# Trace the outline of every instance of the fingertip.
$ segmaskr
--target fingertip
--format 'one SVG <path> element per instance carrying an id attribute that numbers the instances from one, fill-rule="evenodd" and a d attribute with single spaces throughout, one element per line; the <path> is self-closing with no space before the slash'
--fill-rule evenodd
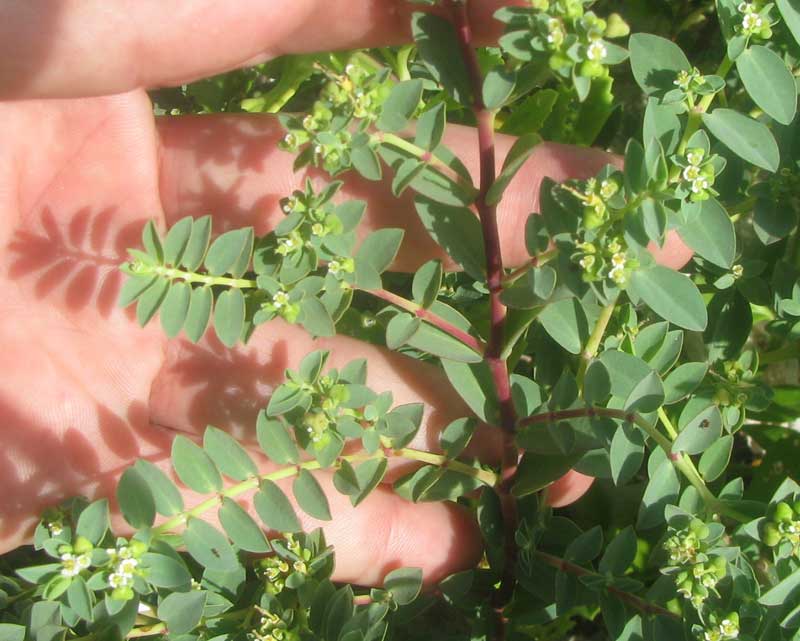
<path id="1" fill-rule="evenodd" d="M 675 230 L 669 230 L 666 235 L 664 244 L 661 248 L 655 243 L 652 242 L 648 244 L 648 249 L 655 259 L 658 264 L 673 269 L 680 269 L 686 265 L 693 256 L 693 252 L 684 242 Z"/>

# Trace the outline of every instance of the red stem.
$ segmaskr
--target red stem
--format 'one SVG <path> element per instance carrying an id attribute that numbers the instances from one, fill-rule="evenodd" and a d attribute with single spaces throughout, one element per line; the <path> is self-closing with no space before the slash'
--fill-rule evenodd
<path id="1" fill-rule="evenodd" d="M 480 184 L 476 205 L 483 232 L 490 306 L 490 327 L 488 344 L 484 356 L 492 377 L 500 410 L 501 426 L 503 430 L 502 482 L 498 488 L 504 518 L 505 536 L 505 565 L 500 587 L 492 597 L 497 622 L 496 639 L 504 639 L 508 635 L 503 609 L 511 599 L 516 581 L 517 548 L 515 538 L 518 519 L 516 502 L 511 492 L 519 455 L 514 439 L 517 419 L 512 397 L 507 361 L 501 357 L 505 333 L 506 307 L 501 301 L 504 273 L 500 245 L 496 206 L 487 203 L 486 196 L 496 179 L 496 166 L 494 132 L 494 114 L 486 108 L 482 98 L 483 81 L 471 29 L 467 8 L 467 0 L 447 0 L 463 58 L 470 78 L 473 97 L 473 111 L 477 122 L 480 169 Z"/>
<path id="2" fill-rule="evenodd" d="M 627 603 L 638 610 L 648 614 L 655 614 L 665 616 L 672 618 L 680 618 L 676 614 L 657 605 L 649 602 L 631 593 L 610 586 L 605 589 L 622 601 Z M 579 577 L 590 575 L 597 576 L 597 574 L 580 566 L 555 556 L 540 551 L 536 551 L 535 556 L 544 563 L 559 570 L 572 574 Z"/>
<path id="3" fill-rule="evenodd" d="M 609 417 L 627 421 L 632 423 L 636 421 L 636 415 L 622 410 L 606 408 L 580 408 L 547 412 L 534 415 L 521 419 L 518 424 L 519 427 L 535 424 L 544 423 L 553 423 L 566 419 L 584 417 Z"/>
<path id="4" fill-rule="evenodd" d="M 426 322 L 440 329 L 466 345 L 480 355 L 484 354 L 485 346 L 483 342 L 457 327 L 429 310 L 423 308 L 413 302 L 391 292 L 384 290 L 363 290 L 374 296 L 390 303 L 415 315 Z"/>

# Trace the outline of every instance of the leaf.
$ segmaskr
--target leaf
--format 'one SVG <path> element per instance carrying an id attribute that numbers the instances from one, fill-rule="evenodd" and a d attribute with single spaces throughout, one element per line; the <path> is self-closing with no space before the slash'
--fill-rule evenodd
<path id="1" fill-rule="evenodd" d="M 252 227 L 247 227 L 229 231 L 219 236 L 211 245 L 203 263 L 211 276 L 220 276 L 229 272 L 234 278 L 240 278 L 247 269 L 252 256 L 254 240 L 254 231 Z"/>
<path id="2" fill-rule="evenodd" d="M 138 324 L 143 327 L 149 322 L 159 309 L 163 302 L 167 294 L 169 286 L 169 281 L 162 278 L 157 278 L 153 284 L 143 291 L 137 302 L 136 315 Z"/>
<path id="3" fill-rule="evenodd" d="M 164 264 L 164 256 L 163 249 L 159 234 L 153 221 L 149 220 L 145 225 L 142 232 L 142 242 L 145 252 L 154 259 L 159 264 Z"/>
<path id="4" fill-rule="evenodd" d="M 440 445 L 445 455 L 449 458 L 454 459 L 458 457 L 469 443 L 477 427 L 477 420 L 473 417 L 467 417 L 454 420 L 445 427 L 440 436 Z"/>
<path id="5" fill-rule="evenodd" d="M 440 103 L 428 109 L 417 120 L 415 132 L 415 144 L 419 147 L 428 151 L 432 151 L 436 149 L 441 141 L 446 125 L 446 108 L 445 103 Z"/>
<path id="6" fill-rule="evenodd" d="M 707 401 L 697 398 L 689 402 L 682 412 L 679 421 L 680 432 L 672 446 L 672 452 L 677 453 L 684 452 L 691 455 L 700 454 L 720 438 L 722 431 L 722 417 L 716 405 L 712 405 L 702 408 Z"/>
<path id="7" fill-rule="evenodd" d="M 169 630 L 170 635 L 174 637 L 181 634 L 189 633 L 200 623 L 206 603 L 208 592 L 200 590 L 192 590 L 188 592 L 174 592 L 166 596 L 159 604 L 157 614 L 159 619 L 163 620 Z"/>
<path id="8" fill-rule="evenodd" d="M 565 455 L 556 454 L 543 457 L 538 454 L 523 454 L 515 479 L 515 484 L 512 489 L 512 494 L 518 498 L 526 496 L 542 489 L 566 474 L 582 456 L 583 452 Z"/>
<path id="9" fill-rule="evenodd" d="M 350 496 L 351 503 L 355 507 L 359 505 L 378 485 L 384 478 L 388 464 L 386 457 L 368 460 L 358 465 L 354 470 L 358 485 L 359 491 L 355 494 Z"/>
<path id="10" fill-rule="evenodd" d="M 26 630 L 26 626 L 8 623 L 0 623 L 0 641 L 24 641 Z"/>
<path id="11" fill-rule="evenodd" d="M 135 529 L 147 528 L 153 525 L 156 511 L 154 498 L 150 490 L 149 484 L 136 467 L 130 467 L 124 471 L 119 480 L 116 491 L 117 500 L 122 514 L 126 521 Z"/>
<path id="12" fill-rule="evenodd" d="M 671 404 L 679 401 L 685 398 L 695 390 L 702 382 L 705 377 L 707 370 L 707 364 L 702 362 L 694 362 L 690 363 L 685 363 L 679 366 L 668 375 L 664 382 L 665 396 L 664 404 Z"/>
<path id="13" fill-rule="evenodd" d="M 401 82 L 395 85 L 391 90 L 382 107 L 382 111 L 376 123 L 376 127 L 381 131 L 396 132 L 405 128 L 408 124 L 422 97 L 423 82 L 420 78 Z"/>
<path id="14" fill-rule="evenodd" d="M 220 472 L 232 479 L 240 482 L 258 474 L 258 468 L 243 447 L 228 433 L 213 426 L 207 426 L 203 439 L 203 448 Z"/>
<path id="15" fill-rule="evenodd" d="M 424 171 L 426 167 L 425 163 L 415 158 L 408 158 L 398 165 L 395 170 L 395 175 L 392 184 L 392 193 L 398 198 L 414 180 Z"/>
<path id="16" fill-rule="evenodd" d="M 207 327 L 210 317 L 212 309 L 213 297 L 211 287 L 204 286 L 193 289 L 192 293 L 189 308 L 186 319 L 184 323 L 184 331 L 189 340 L 195 343 L 203 336 Z"/>
<path id="17" fill-rule="evenodd" d="M 183 535 L 184 542 L 188 551 L 193 558 L 204 567 L 213 571 L 227 572 L 236 568 L 239 564 L 237 554 L 225 536 L 217 529 L 208 523 L 198 518 L 191 518 Z"/>
<path id="18" fill-rule="evenodd" d="M 240 505 L 228 497 L 224 497 L 218 515 L 220 522 L 227 534 L 236 546 L 243 550 L 259 554 L 268 553 L 271 549 L 261 528 Z"/>
<path id="19" fill-rule="evenodd" d="M 298 532 L 302 529 L 295 512 L 286 496 L 277 484 L 270 480 L 265 479 L 261 481 L 260 489 L 254 496 L 254 506 L 260 518 L 268 528 L 284 533 Z"/>
<path id="20" fill-rule="evenodd" d="M 258 413 L 257 426 L 257 436 L 260 447 L 271 460 L 279 465 L 294 464 L 299 463 L 299 455 L 296 444 L 290 433 L 280 421 L 267 418 L 266 411 L 262 410 Z"/>
<path id="21" fill-rule="evenodd" d="M 223 344 L 229 347 L 235 346 L 241 336 L 245 318 L 245 300 L 241 290 L 237 288 L 232 288 L 222 292 L 217 299 L 214 314 L 214 326 L 217 336 Z"/>
<path id="22" fill-rule="evenodd" d="M 66 593 L 69 606 L 82 618 L 87 621 L 92 621 L 93 598 L 83 578 L 79 577 L 75 577 L 70 584 Z"/>
<path id="23" fill-rule="evenodd" d="M 208 455 L 197 445 L 183 435 L 177 435 L 173 441 L 171 457 L 173 466 L 179 478 L 186 486 L 195 491 L 204 494 L 219 492 L 223 486 L 222 479 L 217 468 Z"/>
<path id="24" fill-rule="evenodd" d="M 699 290 L 689 278 L 680 273 L 665 267 L 657 265 L 645 270 L 636 271 L 631 278 L 629 288 L 632 294 L 642 300 L 659 316 L 683 328 L 695 331 L 701 331 L 705 329 L 708 319 L 705 305 Z"/>
<path id="25" fill-rule="evenodd" d="M 147 572 L 147 581 L 155 587 L 170 588 L 182 588 L 190 585 L 192 577 L 183 563 L 175 558 L 166 555 L 149 552 L 143 555 L 141 559 L 143 565 Z"/>
<path id="26" fill-rule="evenodd" d="M 776 0 L 776 4 L 785 23 L 798 43 L 800 43 L 800 0 Z"/>
<path id="27" fill-rule="evenodd" d="M 472 211 L 465 207 L 456 207 L 442 204 L 418 195 L 415 199 L 416 209 L 424 227 L 435 241 L 442 247 L 453 260 L 460 264 L 469 275 L 481 281 L 485 278 L 485 258 L 482 229 L 479 220 Z"/>
<path id="28" fill-rule="evenodd" d="M 610 458 L 611 474 L 615 484 L 619 486 L 630 481 L 640 468 L 644 457 L 644 439 L 640 430 L 626 422 L 616 429 L 612 440 L 610 450 Z"/>
<path id="29" fill-rule="evenodd" d="M 709 483 L 714 481 L 724 472 L 728 465 L 733 447 L 733 436 L 726 434 L 720 438 L 704 451 L 699 461 L 698 468 L 704 479 Z"/>
<path id="30" fill-rule="evenodd" d="M 164 260 L 165 264 L 177 267 L 179 266 L 184 252 L 189 242 L 193 226 L 193 218 L 190 216 L 186 216 L 175 223 L 169 230 L 165 238 L 164 245 Z"/>
<path id="31" fill-rule="evenodd" d="M 676 470 L 672 462 L 664 458 L 651 475 L 642 498 L 637 521 L 637 528 L 647 529 L 662 525 L 664 521 L 664 509 L 667 505 L 676 503 L 680 492 L 681 483 Z"/>
<path id="32" fill-rule="evenodd" d="M 415 273 L 412 284 L 412 293 L 414 301 L 424 308 L 428 308 L 436 300 L 441 286 L 442 276 L 442 265 L 440 260 L 431 260 L 422 265 Z"/>
<path id="33" fill-rule="evenodd" d="M 181 257 L 181 264 L 188 271 L 193 272 L 197 270 L 202 263 L 207 251 L 210 239 L 211 231 L 211 216 L 207 215 L 193 221 L 190 237 Z"/>
<path id="34" fill-rule="evenodd" d="M 674 88 L 673 83 L 681 70 L 691 71 L 691 65 L 680 47 L 669 40 L 659 36 L 643 33 L 635 33 L 630 38 L 628 43 L 631 67 L 635 80 L 646 93 L 651 94 L 666 91 Z"/>
<path id="35" fill-rule="evenodd" d="M 160 309 L 160 321 L 165 334 L 170 338 L 176 337 L 182 329 L 188 313 L 191 298 L 192 290 L 191 286 L 187 283 L 182 281 L 176 281 L 171 284 L 168 292 Z"/>
<path id="36" fill-rule="evenodd" d="M 301 469 L 293 483 L 293 493 L 298 505 L 304 512 L 317 519 L 325 521 L 331 521 L 331 516 L 330 509 L 327 498 L 319 483 L 313 475 L 305 469 Z"/>
<path id="37" fill-rule="evenodd" d="M 422 586 L 422 570 L 419 568 L 399 568 L 392 571 L 384 577 L 383 587 L 390 592 L 395 603 L 401 606 L 408 605 L 419 596 Z"/>
<path id="38" fill-rule="evenodd" d="M 382 178 L 382 168 L 376 151 L 370 145 L 366 144 L 361 146 L 353 147 L 350 151 L 350 155 L 353 166 L 359 174 L 368 180 L 377 181 Z"/>
<path id="39" fill-rule="evenodd" d="M 657 373 L 653 372 L 649 372 L 633 389 L 626 399 L 624 408 L 626 412 L 633 413 L 649 413 L 657 410 L 662 405 L 665 396 L 663 384 Z"/>
<path id="40" fill-rule="evenodd" d="M 626 399 L 640 380 L 646 377 L 653 370 L 650 366 L 639 358 L 625 352 L 614 350 L 606 350 L 598 357 L 605 367 L 610 377 L 612 394 L 622 400 Z"/>
<path id="41" fill-rule="evenodd" d="M 485 108 L 491 110 L 496 110 L 503 106 L 514 90 L 516 82 L 516 73 L 504 67 L 496 67 L 489 70 L 484 77 L 482 89 L 482 97 Z"/>
<path id="42" fill-rule="evenodd" d="M 750 45 L 736 59 L 736 67 L 745 89 L 755 103 L 777 122 L 788 125 L 793 121 L 797 107 L 797 91 L 794 77 L 780 56 L 771 50 L 761 45 Z"/>
<path id="43" fill-rule="evenodd" d="M 762 595 L 757 601 L 761 604 L 770 607 L 777 606 L 781 606 L 786 603 L 791 603 L 794 596 L 800 589 L 800 568 L 798 568 Z"/>
<path id="44" fill-rule="evenodd" d="M 135 462 L 134 468 L 147 485 L 153 498 L 156 511 L 163 516 L 171 516 L 182 511 L 184 506 L 181 494 L 173 482 L 168 478 L 166 474 L 152 463 L 142 459 Z"/>
<path id="45" fill-rule="evenodd" d="M 435 80 L 443 86 L 447 92 L 451 94 L 455 100 L 463 105 L 471 105 L 471 84 L 465 63 L 461 55 L 453 55 L 461 49 L 453 25 L 446 19 L 432 14 L 415 12 L 412 16 L 412 33 L 418 48 L 419 55 Z"/>
<path id="46" fill-rule="evenodd" d="M 339 639 L 339 635 L 345 623 L 353 617 L 354 607 L 354 598 L 351 586 L 347 585 L 338 589 L 335 593 L 328 601 L 324 615 L 324 639 Z"/>
<path id="47" fill-rule="evenodd" d="M 138 298 L 152 285 L 158 280 L 158 277 L 150 274 L 126 274 L 127 277 L 121 289 L 117 305 L 123 308 L 129 305 Z"/>
<path id="48" fill-rule="evenodd" d="M 611 393 L 611 378 L 607 368 L 601 360 L 593 360 L 587 369 L 584 378 L 583 398 L 590 404 L 599 404 L 605 402 Z"/>
<path id="49" fill-rule="evenodd" d="M 462 363 L 442 358 L 442 365 L 450 383 L 474 413 L 481 419 L 492 426 L 499 423 L 500 412 L 494 385 L 488 365 L 484 362 L 470 364 Z"/>
<path id="50" fill-rule="evenodd" d="M 550 336 L 567 351 L 574 354 L 580 353 L 583 344 L 588 338 L 589 332 L 588 321 L 580 301 L 575 298 L 567 298 L 547 305 L 538 316 L 539 321 Z"/>
<path id="51" fill-rule="evenodd" d="M 93 545 L 97 545 L 104 537 L 109 527 L 109 508 L 107 499 L 101 499 L 91 503 L 81 512 L 77 522 L 75 532 L 77 536 L 82 536 L 89 540 Z"/>
<path id="52" fill-rule="evenodd" d="M 542 137 L 535 133 L 531 133 L 520 137 L 516 140 L 505 158 L 501 172 L 486 194 L 486 201 L 488 205 L 494 205 L 500 202 L 504 192 L 507 187 L 516 174 L 530 156 L 534 150 L 542 141 Z"/>
<path id="53" fill-rule="evenodd" d="M 598 570 L 601 574 L 607 574 L 615 576 L 622 576 L 633 562 L 637 551 L 637 537 L 632 527 L 628 526 L 616 535 L 609 544 L 599 563 Z"/>
<path id="54" fill-rule="evenodd" d="M 371 233 L 364 240 L 355 255 L 356 262 L 365 262 L 380 274 L 386 270 L 394 260 L 400 247 L 404 234 L 403 229 L 385 228 Z"/>
<path id="55" fill-rule="evenodd" d="M 687 223 L 679 229 L 679 235 L 689 247 L 702 257 L 720 267 L 728 269 L 733 265 L 736 251 L 736 237 L 733 225 L 726 211 L 716 199 L 710 198 L 696 205 L 699 211 L 694 212 Z"/>
<path id="56" fill-rule="evenodd" d="M 702 118 L 704 123 L 711 133 L 734 153 L 743 159 L 757 166 L 772 172 L 777 171 L 780 163 L 780 154 L 778 146 L 772 133 L 765 125 L 736 111 L 729 109 L 717 108 L 711 113 L 703 114 Z"/>
<path id="57" fill-rule="evenodd" d="M 596 525 L 570 542 L 564 553 L 565 560 L 581 565 L 589 563 L 599 556 L 603 545 L 603 532 L 601 526 Z"/>
<path id="58" fill-rule="evenodd" d="M 408 345 L 416 349 L 427 352 L 433 355 L 452 360 L 467 363 L 476 363 L 482 360 L 483 356 L 446 332 L 424 321 L 417 331 L 408 340 Z M 471 333 L 469 323 L 459 312 L 439 301 L 435 301 L 431 307 L 431 311 L 467 333 Z"/>
<path id="59" fill-rule="evenodd" d="M 301 305 L 302 315 L 300 321 L 303 327 L 314 337 L 330 337 L 335 335 L 335 327 L 330 314 L 322 302 L 318 299 L 314 297 L 308 297 L 302 300 Z"/>
<path id="60" fill-rule="evenodd" d="M 395 315 L 389 322 L 386 329 L 386 344 L 389 349 L 397 349 L 408 342 L 420 328 L 421 322 L 419 318 L 404 312 L 402 312 Z"/>

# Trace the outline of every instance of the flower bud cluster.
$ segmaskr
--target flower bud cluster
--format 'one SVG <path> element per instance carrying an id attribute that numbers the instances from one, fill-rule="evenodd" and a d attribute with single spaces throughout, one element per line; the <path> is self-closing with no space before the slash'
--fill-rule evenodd
<path id="1" fill-rule="evenodd" d="M 727 575 L 727 560 L 720 555 L 710 556 L 708 549 L 708 538 L 711 530 L 700 519 L 694 519 L 683 529 L 671 529 L 670 535 L 663 545 L 668 554 L 669 565 L 663 572 L 674 575 L 678 593 L 690 601 L 695 608 L 699 610 L 711 594 L 718 596 L 716 589 L 717 583 Z"/>
<path id="2" fill-rule="evenodd" d="M 739 615 L 735 612 L 731 612 L 722 617 L 712 614 L 709 618 L 709 625 L 704 629 L 701 637 L 702 641 L 727 641 L 738 638 L 740 630 L 739 627 Z"/>
<path id="3" fill-rule="evenodd" d="M 772 23 L 769 13 L 770 6 L 762 6 L 764 3 L 757 1 L 743 1 L 736 6 L 741 20 L 737 28 L 741 34 L 748 37 L 755 37 L 766 40 L 772 37 Z"/>
<path id="4" fill-rule="evenodd" d="M 792 505 L 784 501 L 779 502 L 775 507 L 771 519 L 766 522 L 763 527 L 762 540 L 767 546 L 775 548 L 785 545 L 794 557 L 800 558 L 800 500 L 796 500 Z"/>
<path id="5" fill-rule="evenodd" d="M 256 613 L 252 627 L 246 636 L 251 641 L 299 641 L 301 638 L 301 627 L 297 625 L 292 625 L 291 617 L 287 620 L 275 613 L 256 607 Z"/>
<path id="6" fill-rule="evenodd" d="M 383 104 L 390 93 L 392 84 L 386 70 L 376 71 L 365 66 L 354 57 L 352 62 L 346 65 L 343 71 L 324 69 L 330 79 L 309 114 L 302 118 L 294 117 L 281 118 L 288 131 L 279 146 L 283 149 L 292 153 L 301 152 L 298 161 L 302 164 L 310 164 L 323 168 L 333 176 L 351 167 L 351 150 L 353 146 L 353 133 L 348 126 L 354 118 L 359 120 L 359 130 L 363 130 L 380 117 Z"/>

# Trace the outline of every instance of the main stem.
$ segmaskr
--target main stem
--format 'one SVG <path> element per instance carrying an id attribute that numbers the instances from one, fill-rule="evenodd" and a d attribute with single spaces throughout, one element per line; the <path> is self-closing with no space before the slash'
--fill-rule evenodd
<path id="1" fill-rule="evenodd" d="M 505 566 L 499 590 L 494 595 L 493 604 L 497 617 L 497 639 L 507 638 L 507 622 L 502 610 L 512 597 L 515 583 L 517 550 L 515 536 L 518 518 L 516 502 L 510 491 L 515 474 L 519 455 L 514 439 L 516 424 L 516 413 L 513 403 L 507 362 L 502 356 L 506 317 L 506 308 L 501 299 L 504 278 L 496 206 L 488 203 L 486 196 L 496 179 L 496 167 L 494 129 L 494 113 L 486 108 L 482 96 L 483 81 L 467 12 L 467 0 L 447 0 L 463 59 L 470 78 L 473 100 L 473 110 L 477 124 L 480 168 L 480 183 L 476 205 L 483 233 L 490 304 L 490 325 L 489 338 L 484 357 L 491 374 L 500 410 L 501 426 L 504 432 L 504 442 L 502 462 L 502 481 L 497 489 L 503 510 L 505 530 Z"/>

